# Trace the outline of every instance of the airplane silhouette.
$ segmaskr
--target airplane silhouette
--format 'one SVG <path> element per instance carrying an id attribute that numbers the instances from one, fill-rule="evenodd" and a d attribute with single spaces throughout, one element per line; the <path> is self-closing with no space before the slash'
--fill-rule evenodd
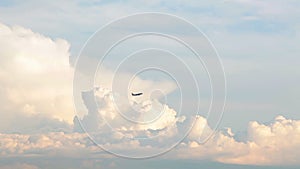
<path id="1" fill-rule="evenodd" d="M 143 94 L 144 93 L 131 93 L 132 96 L 139 96 Z"/>

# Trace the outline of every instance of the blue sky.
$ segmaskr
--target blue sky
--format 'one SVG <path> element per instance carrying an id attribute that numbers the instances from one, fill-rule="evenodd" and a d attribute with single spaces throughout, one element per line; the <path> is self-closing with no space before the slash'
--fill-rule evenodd
<path id="1" fill-rule="evenodd" d="M 54 131 L 72 132 L 74 113 L 72 109 L 73 104 L 70 96 L 72 92 L 69 88 L 75 62 L 80 50 L 94 32 L 108 23 L 118 18 L 142 12 L 159 12 L 172 14 L 186 19 L 204 32 L 216 48 L 223 63 L 227 84 L 227 100 L 223 118 L 218 129 L 223 132 L 230 127 L 235 134 L 234 139 L 237 139 L 260 142 L 261 137 L 256 135 L 249 136 L 249 131 L 257 134 L 258 128 L 266 126 L 272 128 L 282 119 L 275 118 L 280 115 L 296 123 L 300 118 L 299 110 L 300 92 L 299 44 L 300 40 L 300 14 L 299 10 L 300 4 L 298 0 L 282 0 L 270 1 L 248 0 L 182 1 L 178 0 L 172 1 L 155 0 L 151 1 L 99 1 L 95 0 L 88 2 L 79 0 L 73 1 L 14 1 L 0 1 L 0 23 L 4 25 L 1 29 L 3 34 L 1 57 L 3 75 L 0 77 L 1 90 L 4 94 L 0 99 L 4 105 L 0 113 L 9 115 L 3 119 L 0 128 L 1 133 L 8 134 L 14 133 L 27 134 L 42 133 L 49 130 Z M 214 152 L 203 166 L 213 167 L 214 163 L 210 165 L 211 161 L 230 163 L 235 160 L 224 158 L 216 158 Z M 163 46 L 173 48 L 168 41 L 159 40 L 155 39 L 149 43 L 156 43 Z M 134 41 L 128 43 L 133 49 L 137 49 L 144 44 Z M 259 127 L 252 125 L 251 121 L 266 124 Z M 154 85 L 168 87 L 169 83 L 158 83 Z M 28 43 L 21 41 L 22 37 L 28 36 Z M 146 87 L 152 83 L 148 81 L 141 81 Z M 70 59 L 70 66 L 66 68 L 59 68 L 67 65 L 66 64 Z M 109 79 L 110 70 L 104 70 Z M 5 34 L 8 29 L 12 30 L 9 36 Z M 175 31 L 182 31 L 177 27 L 171 27 Z M 39 42 L 39 48 L 35 49 L 35 43 Z M 23 75 L 29 76 L 27 80 L 22 79 Z M 54 59 L 57 66 L 50 65 Z M 209 93 L 204 93 L 207 102 Z M 200 68 L 198 74 L 203 75 Z M 24 120 L 15 121 L 19 117 Z M 298 138 L 297 130 L 294 137 Z M 299 147 L 298 142 L 294 147 Z"/>

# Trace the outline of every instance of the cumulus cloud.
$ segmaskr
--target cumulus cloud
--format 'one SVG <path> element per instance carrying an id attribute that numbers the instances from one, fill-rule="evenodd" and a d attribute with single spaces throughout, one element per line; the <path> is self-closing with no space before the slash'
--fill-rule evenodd
<path id="1" fill-rule="evenodd" d="M 54 40 L 50 38 L 19 26 L 14 26 L 10 27 L 0 23 L 0 46 L 1 44 L 0 54 L 1 58 L 0 63 L 0 101 L 2 105 L 0 109 L 1 114 L 6 114 L 0 120 L 0 131 L 5 132 L 29 132 L 29 129 L 39 129 L 44 127 L 52 129 L 49 131 L 57 131 L 57 125 L 60 120 L 59 128 L 67 128 L 64 130 L 69 130 L 70 126 L 73 122 L 74 113 L 72 88 L 74 68 L 69 63 L 69 59 L 70 55 L 69 50 L 70 46 L 68 42 L 62 39 L 58 39 Z M 160 89 L 165 95 L 176 89 L 176 85 L 172 82 L 168 81 L 158 81 L 144 80 L 137 77 L 131 87 L 132 90 L 145 92 L 144 96 L 140 97 L 142 99 L 150 97 L 151 90 L 156 89 Z M 107 69 L 102 69 L 96 79 L 96 83 L 111 90 L 112 80 L 114 76 L 113 72 Z M 132 77 L 132 74 L 122 72 L 119 79 L 128 79 Z M 40 120 L 48 123 L 43 126 L 37 124 Z M 101 112 L 108 111 L 110 105 L 107 105 L 106 110 Z M 125 92 L 128 96 L 130 93 Z M 106 100 L 109 98 L 105 96 Z"/>
<path id="2" fill-rule="evenodd" d="M 300 144 L 300 121 L 287 119 L 282 116 L 278 116 L 273 122 L 267 125 L 256 122 L 249 122 L 247 140 L 242 142 L 237 141 L 230 129 L 219 131 L 212 137 L 207 142 L 203 143 L 199 140 L 206 130 L 211 130 L 207 124 L 207 120 L 203 117 L 197 115 L 195 126 L 186 140 L 185 140 L 176 148 L 167 154 L 164 158 L 197 159 L 206 159 L 225 163 L 244 164 L 267 165 L 290 165 L 299 164 L 298 160 Z M 0 143 L 1 147 L 0 152 L 0 156 L 19 156 L 34 155 L 49 156 L 66 155 L 72 157 L 82 156 L 84 154 L 87 156 L 107 157 L 100 148 L 91 141 L 86 133 L 72 133 L 54 132 L 54 133 L 30 135 L 18 134 L 0 134 Z M 106 148 L 123 150 L 128 152 L 135 151 L 150 151 L 160 148 L 142 144 L 139 140 L 127 140 L 129 139 L 118 142 L 102 142 L 102 146 L 106 145 Z M 122 133 L 114 134 L 110 133 L 110 137 L 106 139 L 122 138 Z"/>
<path id="3" fill-rule="evenodd" d="M 178 134 L 177 124 L 181 123 L 185 120 L 185 116 L 178 115 L 177 112 L 165 104 L 160 103 L 157 99 L 149 99 L 138 101 L 131 99 L 126 101 L 129 101 L 129 105 L 123 106 L 124 99 L 119 99 L 121 96 L 105 88 L 98 87 L 88 91 L 82 92 L 82 97 L 89 112 L 81 118 L 77 116 L 74 119 L 74 132 L 82 132 L 86 131 L 93 136 L 93 140 L 100 144 L 105 144 L 105 147 L 114 148 L 126 145 L 137 148 L 142 144 L 147 145 L 153 148 L 162 146 L 161 141 L 167 139 L 171 142 Z M 113 144 L 109 145 L 106 144 Z"/>
<path id="4" fill-rule="evenodd" d="M 88 138 L 86 134 L 82 134 L 76 133 L 68 134 L 61 132 L 53 132 L 55 133 L 41 134 L 33 134 L 29 135 L 23 134 L 0 134 L 0 144 L 1 146 L 0 151 L 0 155 L 4 157 L 8 157 L 37 155 L 49 157 L 52 156 L 56 156 L 65 155 L 74 157 L 82 155 L 88 150 L 92 150 L 94 145 Z M 75 152 L 82 152 L 79 154 L 73 152 Z"/>
<path id="5" fill-rule="evenodd" d="M 300 148 L 300 120 L 295 120 L 287 119 L 282 116 L 276 117 L 274 122 L 269 125 L 260 124 L 255 121 L 249 123 L 248 130 L 248 145 L 249 151 L 247 155 L 236 158 L 230 159 L 229 158 L 228 162 L 235 161 L 246 164 L 248 163 L 253 164 L 253 163 L 264 164 L 299 164 L 298 158 L 300 154 L 299 150 Z"/>
<path id="6" fill-rule="evenodd" d="M 65 121 L 71 124 L 73 116 L 71 95 L 72 91 L 72 83 L 73 69 L 69 64 L 69 43 L 62 39 L 53 40 L 49 38 L 25 28 L 17 26 L 9 27 L 0 23 L 0 54 L 1 58 L 0 65 L 0 98 L 1 104 L 0 111 L 2 115 L 0 125 L 0 132 L 14 127 L 10 125 L 15 121 L 21 121 L 25 118 L 29 119 L 33 115 L 41 114 L 45 117 L 52 119 L 57 119 L 61 121 Z M 13 124 L 18 126 L 18 122 Z M 32 118 L 33 121 L 38 119 Z"/>
<path id="7" fill-rule="evenodd" d="M 178 157 L 184 158 L 207 159 L 227 163 L 242 164 L 265 165 L 290 165 L 299 164 L 298 158 L 300 154 L 299 152 L 300 144 L 300 121 L 287 119 L 282 116 L 277 116 L 273 122 L 267 125 L 259 123 L 255 121 L 249 123 L 246 140 L 242 142 L 235 140 L 234 134 L 230 129 L 219 131 L 209 140 L 203 144 L 198 142 L 201 135 L 201 133 L 211 129 L 207 126 L 204 125 L 208 123 L 204 117 L 198 117 L 196 125 L 190 135 L 190 140 L 182 145 L 177 152 Z"/>

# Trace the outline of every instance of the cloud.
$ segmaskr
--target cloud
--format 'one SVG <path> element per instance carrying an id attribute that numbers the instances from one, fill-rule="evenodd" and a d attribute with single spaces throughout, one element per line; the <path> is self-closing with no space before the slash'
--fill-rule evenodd
<path id="1" fill-rule="evenodd" d="M 257 122 L 250 122 L 248 127 L 248 131 L 249 147 L 250 147 L 249 154 L 246 156 L 234 159 L 242 162 L 240 163 L 249 163 L 270 164 L 299 164 L 298 158 L 300 154 L 299 150 L 300 148 L 300 121 L 287 119 L 282 116 L 278 116 L 272 124 L 268 125 L 260 124 Z"/>
<path id="2" fill-rule="evenodd" d="M 62 39 L 58 39 L 54 40 L 25 28 L 18 26 L 9 27 L 0 23 L 1 36 L 0 43 L 1 47 L 0 52 L 1 57 L 0 68 L 0 90 L 1 94 L 0 99 L 2 105 L 0 109 L 1 114 L 6 114 L 1 118 L 0 129 L 1 132 L 7 132 L 11 133 L 16 132 L 28 133 L 52 131 L 69 131 L 74 116 L 72 86 L 74 69 L 70 66 L 69 59 L 70 55 L 69 50 L 70 46 L 68 42 Z M 140 99 L 150 98 L 153 89 L 159 89 L 163 94 L 167 94 L 175 90 L 176 86 L 173 82 L 167 81 L 154 81 L 141 79 L 137 77 L 129 88 L 133 91 L 144 91 L 144 95 Z M 110 88 L 112 85 L 113 72 L 107 69 L 101 69 L 101 78 L 97 78 L 97 82 L 100 86 Z M 107 112 L 112 110 L 112 101 L 109 96 L 102 97 L 101 95 L 98 100 L 103 100 L 101 104 L 107 105 L 102 112 Z M 175 115 L 170 108 L 157 102 L 152 103 L 161 108 L 165 107 L 170 113 L 168 117 L 164 114 L 165 118 L 169 118 L 168 123 L 170 123 L 175 120 Z M 159 129 L 164 128 L 167 124 L 160 121 L 153 125 L 151 129 Z M 129 79 L 133 75 L 129 73 L 120 73 L 120 79 Z M 139 99 L 135 99 L 134 102 L 139 102 Z"/>
<path id="3" fill-rule="evenodd" d="M 82 117 L 75 116 L 74 121 L 74 131 L 79 132 L 87 131 L 88 132 L 95 132 L 102 133 L 107 138 L 113 139 L 112 140 L 100 138 L 105 143 L 115 140 L 121 142 L 129 138 L 136 138 L 142 136 L 148 138 L 158 135 L 161 137 L 171 137 L 177 134 L 177 123 L 181 123 L 185 120 L 185 116 L 179 116 L 176 111 L 171 108 L 167 105 L 161 103 L 156 99 L 148 99 L 142 100 L 140 97 L 139 102 L 132 97 L 128 100 L 113 92 L 105 88 L 98 87 L 88 91 L 82 92 L 82 96 L 84 103 L 88 110 L 88 113 Z M 126 101 L 130 101 L 128 105 L 125 104 Z M 95 97 L 96 102 L 93 101 Z M 116 133 L 112 135 L 111 133 Z"/>
<path id="4" fill-rule="evenodd" d="M 282 116 L 275 117 L 275 121 L 267 125 L 259 123 L 255 121 L 249 123 L 247 134 L 244 141 L 237 141 L 230 128 L 219 131 L 204 144 L 199 140 L 206 130 L 211 130 L 207 125 L 207 121 L 204 117 L 198 116 L 195 126 L 186 140 L 181 143 L 171 151 L 162 157 L 172 159 L 194 159 L 203 160 L 203 159 L 225 163 L 238 164 L 263 165 L 297 165 L 299 164 L 300 132 L 300 120 L 293 120 L 287 119 Z M 0 134 L 0 154 L 2 157 L 29 156 L 35 155 L 48 157 L 55 156 L 66 156 L 70 158 L 81 157 L 91 157 L 112 158 L 109 154 L 103 152 L 101 148 L 94 144 L 86 133 L 72 133 L 55 132 L 46 134 L 33 134 L 29 135 L 19 134 Z M 165 147 L 150 146 L 143 144 L 138 140 L 130 140 L 122 139 L 118 142 L 108 142 L 118 138 L 122 138 L 122 130 L 119 135 L 109 132 L 105 141 L 99 144 L 114 151 L 131 153 L 136 152 L 152 151 L 157 150 Z"/>
<path id="5" fill-rule="evenodd" d="M 1 44 L 0 53 L 1 57 L 0 66 L 0 100 L 1 104 L 0 111 L 2 115 L 0 126 L 0 131 L 4 131 L 13 128 L 12 124 L 17 125 L 22 124 L 22 120 L 31 121 L 27 123 L 38 123 L 34 120 L 40 121 L 44 118 L 49 118 L 49 121 L 64 121 L 71 124 L 73 116 L 72 101 L 72 83 L 73 69 L 69 64 L 69 45 L 67 41 L 60 39 L 53 40 L 49 38 L 25 28 L 17 26 L 9 27 L 0 23 L 0 46 Z M 43 118 L 33 116 L 43 116 Z M 21 128 L 25 126 L 18 126 Z"/>
<path id="6" fill-rule="evenodd" d="M 7 120 L 9 121 L 5 121 L 5 127 L 2 123 L 2 127 L 1 130 L 6 132 L 4 133 L 15 133 L 32 134 L 37 133 L 58 132 L 71 132 L 72 130 L 72 125 L 68 123 L 55 118 L 52 118 L 48 116 L 43 114 L 27 115 L 23 113 L 15 113 L 8 118 L 3 117 L 2 121 L 3 120 Z"/>
<path id="7" fill-rule="evenodd" d="M 230 129 L 225 131 L 218 131 L 216 135 L 209 140 L 205 144 L 200 144 L 196 138 L 195 133 L 199 133 L 198 138 L 205 127 L 206 121 L 204 118 L 198 118 L 198 122 L 203 125 L 193 128 L 199 132 L 193 131 L 191 133 L 190 140 L 177 150 L 177 155 L 182 158 L 209 159 L 220 162 L 226 163 L 260 165 L 294 165 L 299 164 L 298 158 L 300 154 L 299 152 L 300 144 L 300 121 L 287 119 L 282 116 L 277 116 L 274 121 L 268 125 L 260 124 L 255 121 L 249 123 L 247 133 L 246 141 L 242 142 L 237 141 Z"/>
<path id="8" fill-rule="evenodd" d="M 264 112 L 272 114 L 270 117 L 276 116 L 278 112 L 288 112 L 288 116 L 296 118 L 299 105 L 295 100 L 299 100 L 298 80 L 299 65 L 298 49 L 299 39 L 299 24 L 298 20 L 299 12 L 299 1 L 285 1 L 287 0 L 271 1 L 227 0 L 215 2 L 213 1 L 190 1 L 186 3 L 181 1 L 177 1 L 163 2 L 159 0 L 151 3 L 142 1 L 118 2 L 94 2 L 72 1 L 61 2 L 55 1 L 38 3 L 35 1 L 19 2 L 10 7 L 1 7 L 1 20 L 6 23 L 11 24 L 20 24 L 53 37 L 63 37 L 69 40 L 72 45 L 70 51 L 77 53 L 87 39 L 94 31 L 113 19 L 137 12 L 154 11 L 171 13 L 185 18 L 189 20 L 204 31 L 216 46 L 223 61 L 227 77 L 229 102 L 233 102 L 234 106 L 230 104 L 227 109 L 228 119 L 224 118 L 224 123 L 231 123 L 231 117 L 235 117 L 241 110 L 245 112 L 242 120 L 244 124 L 250 119 L 254 119 L 256 116 L 265 120 L 269 118 Z M 277 28 L 275 32 L 269 30 L 261 32 L 258 30 L 265 27 L 268 28 L 270 22 L 271 28 Z M 235 129 L 243 124 L 239 121 L 233 123 L 232 127 Z M 247 20 L 245 24 L 245 18 L 254 18 L 257 22 Z M 265 96 L 260 93 L 268 91 Z M 236 61 L 231 64 L 231 58 Z M 259 26 L 262 23 L 262 27 L 256 27 L 255 25 Z M 250 108 L 244 108 L 245 105 Z M 79 29 L 72 29 L 75 27 Z"/>
<path id="9" fill-rule="evenodd" d="M 269 19 L 273 19 L 275 20 L 276 18 L 281 21 L 288 21 L 288 17 L 294 16 L 297 12 L 297 7 L 294 5 L 298 5 L 298 2 L 294 1 L 271 1 L 247 0 L 228 0 L 225 2 L 229 2 L 238 4 L 240 6 L 247 6 L 252 8 L 255 14 L 261 17 Z"/>
<path id="10" fill-rule="evenodd" d="M 35 155 L 38 156 L 50 157 L 57 156 L 61 156 L 61 155 L 73 157 L 82 156 L 85 152 L 93 150 L 94 145 L 88 138 L 86 134 L 82 134 L 76 133 L 67 134 L 62 132 L 52 132 L 54 133 L 42 134 L 33 134 L 29 135 L 23 134 L 0 134 L 1 141 L 0 142 L 1 144 L 0 153 L 2 157 L 16 157 L 23 156 L 23 157 Z M 81 152 L 80 154 L 76 154 L 75 152 Z"/>
<path id="11" fill-rule="evenodd" d="M 34 165 L 23 163 L 15 163 L 17 164 L 5 165 L 0 166 L 0 169 L 13 169 L 11 168 L 16 169 L 38 169 L 40 168 Z"/>
<path id="12" fill-rule="evenodd" d="M 22 132 L 22 134 L 0 134 L 0 155 L 4 157 L 33 155 L 52 156 L 62 155 L 69 156 L 91 156 L 96 152 L 103 152 L 90 141 L 86 134 L 80 133 L 68 133 L 73 118 L 71 86 L 73 70 L 69 63 L 69 43 L 61 39 L 53 40 L 47 37 L 18 26 L 10 27 L 0 24 L 0 53 L 1 57 L 0 66 L 0 98 L 1 106 L 0 131 L 9 133 Z M 200 116 L 196 116 L 196 123 L 189 136 L 173 151 L 167 155 L 171 158 L 183 158 L 206 159 L 227 163 L 270 165 L 283 165 L 298 164 L 299 150 L 300 146 L 299 131 L 300 126 L 299 121 L 287 119 L 279 115 L 272 124 L 261 124 L 255 121 L 249 123 L 247 135 L 243 142 L 237 140 L 229 127 L 226 131 L 218 131 L 215 136 L 203 144 L 202 140 L 211 130 L 205 118 Z M 100 144 L 104 144 L 112 140 L 119 140 L 110 144 L 109 147 L 134 151 L 151 151 L 155 145 L 145 146 L 138 141 L 125 141 L 124 136 L 131 138 L 141 135 L 152 137 L 157 131 L 163 133 L 164 128 L 172 128 L 165 137 L 171 137 L 177 134 L 180 127 L 178 123 L 185 121 L 185 117 L 179 117 L 175 111 L 167 105 L 160 103 L 155 100 L 136 100 L 132 99 L 130 103 L 141 112 L 152 112 L 148 110 L 165 108 L 159 120 L 154 123 L 143 125 L 138 124 L 131 126 L 123 122 L 114 107 L 113 94 L 110 89 L 100 88 L 99 91 L 87 91 L 83 93 L 83 99 L 88 110 L 88 114 L 74 118 L 74 131 L 80 131 L 79 120 L 83 123 L 87 129 L 103 129 L 105 136 Z M 155 85 L 169 89 L 173 90 L 167 82 L 156 84 L 140 80 L 135 90 L 149 91 Z M 113 134 L 105 125 L 103 117 L 119 130 Z M 99 107 L 90 105 L 90 98 L 96 96 Z M 128 106 L 120 107 L 132 118 Z M 111 82 L 106 79 L 110 78 L 102 78 L 109 87 Z M 141 113 L 134 120 L 140 120 L 144 118 Z M 27 164 L 16 164 L 25 168 Z M 44 131 L 64 131 L 49 133 Z M 122 99 L 117 103 L 122 105 Z M 145 117 L 151 120 L 152 116 Z M 40 130 L 39 134 L 33 134 Z M 281 43 L 274 46 L 280 46 Z M 235 70 L 232 72 L 240 72 Z"/>

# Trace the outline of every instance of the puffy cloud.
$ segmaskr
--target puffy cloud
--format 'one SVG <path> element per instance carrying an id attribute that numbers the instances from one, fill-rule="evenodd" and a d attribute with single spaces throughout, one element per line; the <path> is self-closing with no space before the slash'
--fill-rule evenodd
<path id="1" fill-rule="evenodd" d="M 212 130 L 208 125 L 207 119 L 206 119 L 203 117 L 198 115 L 194 118 L 196 119 L 193 125 L 192 129 L 189 134 L 188 137 L 189 140 L 193 141 L 204 142 L 209 138 L 213 131 Z"/>
<path id="2" fill-rule="evenodd" d="M 166 105 L 161 103 L 156 99 L 148 99 L 139 101 L 132 99 L 128 100 L 122 99 L 120 95 L 102 87 L 98 87 L 88 91 L 82 92 L 82 96 L 84 103 L 88 110 L 88 113 L 82 117 L 75 116 L 74 121 L 74 131 L 78 132 L 82 132 L 86 131 L 92 135 L 94 141 L 101 145 L 105 143 L 105 147 L 115 149 L 120 146 L 127 144 L 138 149 L 142 144 L 147 145 L 153 148 L 163 146 L 162 141 L 168 139 L 170 143 L 178 134 L 178 129 L 177 124 L 184 122 L 186 116 L 179 116 L 176 111 Z M 129 105 L 123 106 L 125 101 L 129 101 Z M 143 138 L 145 139 L 138 139 Z"/>
<path id="3" fill-rule="evenodd" d="M 206 159 L 225 163 L 244 164 L 267 165 L 295 165 L 300 163 L 298 162 L 300 143 L 300 121 L 287 119 L 281 116 L 277 117 L 274 122 L 268 125 L 251 122 L 249 124 L 247 139 L 245 142 L 240 142 L 235 139 L 230 129 L 219 131 L 207 141 L 203 143 L 199 139 L 204 134 L 205 136 L 205 130 L 210 130 L 205 118 L 197 115 L 196 125 L 186 140 L 185 140 L 176 148 L 164 156 L 164 158 L 197 159 Z M 55 133 L 29 135 L 19 134 L 0 134 L 0 155 L 5 157 L 12 156 L 41 155 L 39 156 L 53 156 L 62 155 L 70 157 L 82 157 L 83 155 L 87 157 L 112 157 L 104 152 L 89 139 L 88 135 L 84 133 L 73 133 L 53 132 Z M 114 150 L 122 150 L 130 154 L 134 151 L 152 151 L 161 148 L 142 144 L 137 140 L 122 140 L 119 142 L 102 142 L 101 145 Z M 121 138 L 123 135 L 114 134 L 106 139 Z"/>
<path id="4" fill-rule="evenodd" d="M 201 135 L 206 130 L 210 130 L 205 119 L 200 117 L 197 121 L 195 127 L 189 136 L 190 140 L 185 143 L 182 143 L 177 155 L 182 158 L 194 158 L 198 159 L 207 158 L 216 161 L 227 163 L 262 165 L 290 165 L 299 164 L 298 158 L 300 154 L 299 150 L 300 146 L 300 121 L 287 119 L 282 116 L 276 117 L 274 122 L 268 125 L 260 124 L 255 121 L 249 123 L 246 141 L 242 142 L 237 141 L 234 137 L 234 135 L 230 129 L 223 131 L 218 131 L 211 139 L 204 143 L 201 142 Z"/>
<path id="5" fill-rule="evenodd" d="M 213 134 L 213 130 L 209 126 L 206 118 L 199 116 L 195 116 L 196 120 L 194 125 L 186 141 L 181 143 L 179 148 L 175 150 L 176 152 L 175 154 L 176 158 L 199 159 L 208 159 L 214 161 L 218 161 L 225 162 L 220 160 L 221 158 L 226 157 L 234 157 L 240 154 L 245 151 L 246 146 L 247 145 L 241 142 L 237 142 L 232 136 L 231 130 L 217 131 Z"/>
<path id="6" fill-rule="evenodd" d="M 0 132 L 36 132 L 35 130 L 45 131 L 47 127 L 51 131 L 57 131 L 62 130 L 56 128 L 66 128 L 61 131 L 68 131 L 74 116 L 72 86 L 74 69 L 69 65 L 69 43 L 62 39 L 58 39 L 54 40 L 25 28 L 18 26 L 9 27 L 0 23 L 0 46 L 1 44 L 0 54 L 1 58 L 0 63 L 0 100 L 1 104 L 0 111 L 3 116 L 0 120 Z M 177 88 L 173 82 L 165 81 L 156 82 L 154 81 L 135 78 L 135 83 L 132 84 L 131 89 L 138 91 L 145 91 L 145 95 L 139 98 L 143 99 L 150 97 L 151 90 L 155 89 L 159 89 L 165 94 L 169 93 Z M 98 77 L 96 83 L 109 89 L 112 85 L 113 72 L 106 69 L 101 69 L 101 73 Z M 127 79 L 133 76 L 129 73 L 121 73 L 121 79 Z M 111 107 L 112 101 L 106 101 L 107 105 L 104 112 L 108 112 Z M 40 121 L 46 122 L 45 126 L 40 126 Z M 105 100 L 110 99 L 106 95 Z M 161 123 L 156 125 L 163 127 Z M 62 124 L 58 124 L 60 120 Z M 138 102 L 137 98 L 135 101 Z"/>
<path id="7" fill-rule="evenodd" d="M 55 133 L 41 134 L 34 134 L 30 135 L 22 134 L 0 134 L 0 144 L 1 146 L 0 151 L 0 155 L 6 157 L 12 156 L 29 155 L 53 156 L 62 155 L 66 155 L 74 157 L 77 155 L 71 155 L 72 153 L 77 152 L 81 152 L 83 154 L 88 150 L 93 149 L 94 145 L 88 138 L 86 134 L 82 134 L 76 133 L 68 134 L 61 132 L 53 132 Z"/>
<path id="8" fill-rule="evenodd" d="M 282 116 L 276 117 L 274 122 L 269 125 L 260 124 L 257 122 L 250 122 L 248 128 L 248 137 L 249 141 L 248 146 L 249 151 L 247 155 L 232 159 L 233 161 L 237 161 L 244 164 L 255 164 L 253 163 L 262 164 L 288 164 L 292 165 L 295 164 L 299 164 L 298 158 L 300 154 L 299 150 L 300 148 L 300 121 L 287 119 Z M 229 163 L 232 160 L 228 160 Z"/>
<path id="9" fill-rule="evenodd" d="M 1 105 L 0 110 L 1 114 L 0 131 L 4 132 L 15 127 L 11 124 L 18 125 L 18 122 L 22 123 L 23 119 L 27 120 L 31 118 L 33 123 L 36 123 L 35 120 L 40 120 L 33 117 L 33 115 L 40 115 L 53 121 L 65 121 L 71 124 L 73 116 L 72 93 L 72 83 L 73 69 L 69 64 L 69 45 L 67 41 L 60 39 L 53 40 L 49 38 L 25 28 L 17 26 L 9 27 L 0 23 L 0 71 L 0 99 Z M 20 126 L 20 128 L 27 126 Z"/>
<path id="10" fill-rule="evenodd" d="M 161 103 L 156 99 L 148 99 L 142 100 L 140 97 L 140 101 L 135 100 L 135 98 L 131 98 L 130 100 L 126 99 L 118 94 L 113 92 L 106 88 L 98 87 L 89 91 L 82 92 L 82 96 L 84 103 L 88 110 L 88 114 L 82 117 L 82 121 L 87 128 L 93 129 L 99 129 L 100 126 L 96 125 L 104 125 L 104 120 L 113 125 L 117 125 L 121 127 L 119 129 L 124 128 L 121 130 L 145 130 L 149 129 L 156 130 L 162 129 L 172 125 L 177 122 L 184 120 L 184 116 L 180 117 L 177 116 L 177 112 L 166 105 Z M 133 127 L 130 123 L 130 127 L 125 125 L 123 121 L 124 117 L 136 122 L 136 125 Z M 146 125 L 147 121 L 150 124 Z M 123 103 L 127 101 L 130 103 Z M 123 117 L 120 115 L 122 113 Z M 95 97 L 96 103 L 94 100 Z"/>

